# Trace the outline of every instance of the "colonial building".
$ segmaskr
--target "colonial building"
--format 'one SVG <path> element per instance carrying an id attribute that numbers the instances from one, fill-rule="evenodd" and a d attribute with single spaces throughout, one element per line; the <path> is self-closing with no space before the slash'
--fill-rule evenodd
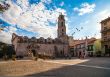
<path id="1" fill-rule="evenodd" d="M 46 39 L 42 37 L 38 38 L 35 37 L 29 38 L 26 36 L 19 36 L 14 33 L 13 32 L 12 39 L 12 43 L 14 46 L 15 52 L 16 50 L 16 55 L 19 56 L 29 56 L 27 55 L 31 52 L 33 52 L 34 56 L 36 54 L 41 54 L 50 56 L 57 57 L 57 56 L 60 57 L 67 55 L 68 55 L 68 48 L 69 50 L 68 46 L 69 48 L 68 37 L 66 34 L 66 29 L 64 15 L 60 14 L 62 15 L 59 15 L 58 20 L 58 26 L 57 33 L 58 37 L 54 39 L 50 38 L 50 37 Z"/>
<path id="2" fill-rule="evenodd" d="M 86 52 L 86 53 L 88 57 L 89 53 L 94 53 L 94 42 L 97 40 L 94 38 L 89 38 L 91 39 L 85 38 L 87 39 L 78 40 L 74 40 L 76 39 L 71 40 L 71 42 L 69 46 L 70 46 L 70 52 L 73 52 L 73 56 L 78 56 L 79 54 L 79 52 Z"/>
<path id="3" fill-rule="evenodd" d="M 103 20 L 99 23 L 101 23 L 101 36 L 102 42 L 101 42 L 104 55 L 105 54 L 110 54 L 110 17 L 106 18 L 108 19 Z"/>

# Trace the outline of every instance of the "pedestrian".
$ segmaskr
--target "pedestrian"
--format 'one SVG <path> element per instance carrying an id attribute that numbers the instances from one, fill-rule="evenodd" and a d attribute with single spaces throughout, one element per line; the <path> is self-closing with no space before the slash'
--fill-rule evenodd
<path id="1" fill-rule="evenodd" d="M 83 51 L 83 58 L 85 58 L 86 54 L 85 56 L 85 51 Z"/>

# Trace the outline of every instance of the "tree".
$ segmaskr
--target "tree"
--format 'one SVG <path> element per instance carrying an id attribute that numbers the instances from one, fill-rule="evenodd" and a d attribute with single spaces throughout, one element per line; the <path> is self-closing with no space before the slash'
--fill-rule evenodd
<path id="1" fill-rule="evenodd" d="M 10 45 L 0 42 L 0 58 L 4 58 L 2 57 L 6 58 L 4 57 L 11 58 L 12 58 L 13 55 L 15 55 L 15 51 L 13 46 L 11 45 Z"/>
<path id="2" fill-rule="evenodd" d="M 7 51 L 7 45 L 5 43 L 3 46 L 3 54 L 6 55 Z"/>
<path id="3" fill-rule="evenodd" d="M 101 50 L 101 39 L 97 39 L 94 43 L 94 49 L 97 56 L 101 56 L 102 51 Z"/>
<path id="4" fill-rule="evenodd" d="M 0 0 L 0 13 L 2 13 L 9 9 L 10 6 L 7 2 L 6 4 L 6 0 Z M 1 31 L 5 30 L 3 29 L 7 27 L 4 27 L 2 22 L 0 22 L 0 31 Z"/>
<path id="5" fill-rule="evenodd" d="M 0 13 L 3 13 L 4 11 L 9 9 L 10 5 L 4 1 L 7 1 L 5 0 L 0 0 Z"/>
<path id="6" fill-rule="evenodd" d="M 0 42 L 0 57 L 1 59 L 4 55 L 3 49 L 4 45 L 4 43 Z"/>
<path id="7" fill-rule="evenodd" d="M 102 40 L 98 39 L 94 42 L 94 48 L 96 52 L 99 51 L 101 51 L 101 41 Z"/>

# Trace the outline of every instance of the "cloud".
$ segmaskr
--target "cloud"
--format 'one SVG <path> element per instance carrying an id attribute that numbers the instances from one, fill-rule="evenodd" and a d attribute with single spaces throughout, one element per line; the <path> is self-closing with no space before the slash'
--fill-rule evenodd
<path id="1" fill-rule="evenodd" d="M 97 15 L 96 17 L 94 13 L 93 15 L 90 16 L 88 21 L 87 17 L 86 19 L 85 17 L 82 21 L 81 20 L 79 24 L 77 21 L 78 24 L 73 28 L 75 29 L 70 32 L 73 33 L 72 31 L 74 31 L 75 32 L 74 37 L 75 39 L 79 39 L 84 38 L 84 40 L 86 36 L 89 36 L 89 38 L 94 37 L 99 38 L 97 39 L 101 38 L 101 32 L 100 34 L 101 26 L 99 22 L 97 22 L 97 17 L 98 19 Z M 81 31 L 77 31 L 76 29 L 77 28 Z M 80 28 L 83 27 L 82 29 Z M 82 19 L 81 17 L 80 19 Z M 100 18 L 101 17 L 99 17 L 99 18 Z"/>
<path id="2" fill-rule="evenodd" d="M 107 8 L 101 9 L 101 10 L 94 13 L 94 14 L 89 17 L 89 21 L 90 22 L 86 23 L 88 20 L 87 18 L 85 22 L 83 21 L 84 22 L 80 25 L 84 25 L 84 30 L 79 33 L 76 35 L 75 36 L 79 38 L 84 36 L 85 35 L 92 37 L 101 38 L 101 26 L 100 22 L 105 19 L 109 17 L 110 17 L 110 11 L 109 7 L 105 7 Z M 80 36 L 77 36 L 78 35 Z"/>
<path id="3" fill-rule="evenodd" d="M 98 22 L 100 22 L 108 17 L 110 17 L 110 10 L 106 9 L 104 9 L 104 10 L 97 13 L 94 17 L 95 18 L 96 18 Z"/>
<path id="4" fill-rule="evenodd" d="M 60 8 L 56 8 L 51 10 L 47 10 L 45 4 L 47 2 L 51 2 L 51 0 L 43 0 L 37 4 L 34 4 L 30 5 L 28 1 L 29 0 L 17 0 L 17 2 L 16 3 L 9 1 L 7 2 L 11 5 L 10 6 L 9 10 L 5 11 L 0 17 L 3 20 L 11 24 L 12 25 L 16 25 L 20 28 L 25 30 L 28 31 L 39 34 L 35 36 L 38 37 L 42 37 L 46 38 L 52 36 L 50 37 L 55 38 L 57 34 L 56 35 L 57 31 L 57 19 L 60 11 L 61 12 L 65 15 L 66 20 L 68 19 L 66 15 L 66 11 L 65 10 Z M 55 24 L 56 25 L 52 25 L 48 22 L 51 22 Z M 14 32 L 16 32 L 15 30 Z"/>
<path id="5" fill-rule="evenodd" d="M 99 24 L 95 21 L 91 19 L 90 20 L 89 24 L 88 22 L 87 24 L 85 20 L 85 22 L 83 21 L 84 22 L 82 26 L 81 26 L 77 28 L 81 31 L 76 31 L 78 30 L 74 29 L 75 33 L 74 37 L 76 38 L 74 39 L 85 38 L 87 35 L 90 39 L 92 37 L 101 38 L 100 29 L 100 24 Z M 80 28 L 83 27 L 83 29 Z"/>
<path id="6" fill-rule="evenodd" d="M 6 43 L 10 44 L 11 42 L 11 34 L 7 32 L 1 31 L 0 34 L 0 41 Z"/>
<path id="7" fill-rule="evenodd" d="M 82 3 L 80 6 L 80 8 L 76 7 L 73 9 L 75 12 L 78 12 L 78 15 L 83 15 L 87 13 L 88 13 L 88 14 L 93 12 L 96 6 L 95 4 Z"/>
<path id="8" fill-rule="evenodd" d="M 74 36 L 78 38 L 83 37 L 84 39 L 84 36 L 95 37 L 98 39 L 101 38 L 101 32 L 100 34 L 101 30 L 101 26 L 100 22 L 105 19 L 109 17 L 110 15 L 110 10 L 106 8 L 107 9 L 104 9 L 100 11 L 99 11 L 91 16 L 90 18 L 89 16 L 89 22 L 87 19 L 84 23 L 84 20 L 83 23 L 79 24 L 81 25 L 84 27 L 82 31 L 78 33 L 77 31 L 77 35 Z M 109 8 L 109 7 L 108 6 L 108 8 Z M 84 25 L 85 26 L 83 26 L 83 25 Z"/>
<path id="9" fill-rule="evenodd" d="M 60 6 L 63 6 L 64 4 L 64 2 L 62 2 L 61 1 Z"/>
<path id="10" fill-rule="evenodd" d="M 0 31 L 0 41 L 6 43 L 11 44 L 12 33 L 15 33 L 17 29 L 13 27 L 8 27 L 10 28 L 6 28 L 5 31 Z"/>
<path id="11" fill-rule="evenodd" d="M 49 4 L 53 1 L 51 0 L 42 0 L 40 1 L 48 4 Z"/>
<path id="12" fill-rule="evenodd" d="M 110 10 L 108 9 L 103 9 L 103 11 L 100 11 L 98 12 L 94 15 L 92 20 L 95 22 L 93 22 L 94 24 L 92 25 L 95 25 L 94 29 L 96 29 L 97 33 L 98 34 L 94 37 L 99 38 L 101 38 L 101 32 L 100 34 L 101 29 L 101 25 L 100 22 L 105 19 L 109 17 L 110 17 Z M 109 8 L 109 7 L 108 6 L 108 8 Z"/>

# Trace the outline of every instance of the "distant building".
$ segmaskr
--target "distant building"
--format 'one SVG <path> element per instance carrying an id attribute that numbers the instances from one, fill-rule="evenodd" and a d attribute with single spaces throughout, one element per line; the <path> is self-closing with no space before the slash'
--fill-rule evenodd
<path id="1" fill-rule="evenodd" d="M 74 56 L 78 56 L 78 53 L 81 51 L 86 51 L 88 56 L 90 52 L 91 53 L 94 53 L 94 42 L 97 40 L 94 38 L 89 38 L 91 39 L 85 38 L 87 39 L 77 40 L 73 39 L 73 41 L 70 41 L 73 43 L 70 43 L 70 52 L 73 52 Z"/>
<path id="2" fill-rule="evenodd" d="M 103 20 L 99 23 L 101 23 L 101 39 L 102 41 L 101 42 L 104 55 L 105 54 L 110 54 L 110 17 L 106 18 L 108 19 Z"/>
<path id="3" fill-rule="evenodd" d="M 60 57 L 64 56 L 68 54 L 69 45 L 68 40 L 68 36 L 66 34 L 66 29 L 64 15 L 60 14 L 62 15 L 59 15 L 58 20 L 58 27 L 57 31 L 58 35 L 57 33 L 58 37 L 54 39 L 53 39 L 49 37 L 50 38 L 45 39 L 42 37 L 41 37 L 37 39 L 36 37 L 29 38 L 26 36 L 19 36 L 14 33 L 13 32 L 12 39 L 12 44 L 14 45 L 15 51 L 17 56 L 26 56 L 31 52 L 33 52 L 34 56 L 36 54 L 40 54 L 56 57 Z"/>

